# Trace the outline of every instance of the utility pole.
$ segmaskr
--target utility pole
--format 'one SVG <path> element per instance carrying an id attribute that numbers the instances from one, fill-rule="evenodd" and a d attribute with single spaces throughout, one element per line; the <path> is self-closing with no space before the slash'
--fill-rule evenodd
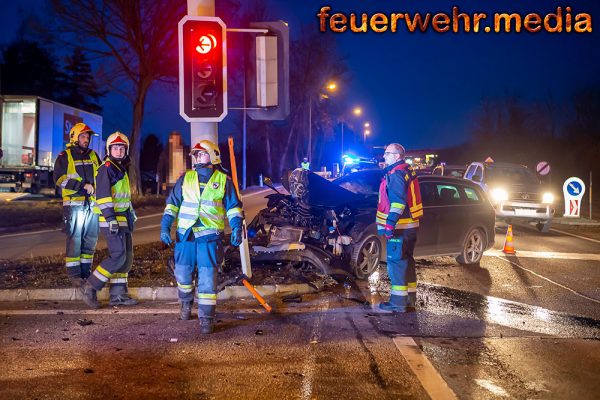
<path id="1" fill-rule="evenodd" d="M 218 146 L 218 122 L 190 122 L 190 135 L 191 141 L 190 143 L 191 147 L 202 140 L 210 140 Z M 215 0 L 187 0 L 187 14 L 191 16 L 215 16 Z"/>
<path id="2" fill-rule="evenodd" d="M 313 94 L 309 95 L 309 123 L 308 121 L 309 127 L 308 150 L 308 160 L 312 165 L 312 112 L 312 95 Z"/>

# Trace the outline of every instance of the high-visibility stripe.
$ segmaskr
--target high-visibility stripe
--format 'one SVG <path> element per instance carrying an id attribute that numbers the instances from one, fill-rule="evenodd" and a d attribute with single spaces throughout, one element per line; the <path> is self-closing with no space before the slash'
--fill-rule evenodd
<path id="1" fill-rule="evenodd" d="M 80 257 L 65 257 L 65 261 L 67 262 L 74 261 L 79 261 L 80 259 Z"/>
<path id="2" fill-rule="evenodd" d="M 95 270 L 95 272 L 97 272 L 108 278 L 111 278 L 113 274 L 112 274 L 101 266 L 99 264 Z"/>
<path id="3" fill-rule="evenodd" d="M 83 259 L 92 259 L 94 255 L 95 254 L 83 254 L 82 252 L 81 257 Z"/>
<path id="4" fill-rule="evenodd" d="M 112 284 L 127 283 L 128 281 L 128 279 L 126 278 L 112 278 L 108 281 Z"/>
<path id="5" fill-rule="evenodd" d="M 217 294 L 211 293 L 198 293 L 197 296 L 198 298 L 215 299 L 217 298 Z"/>
<path id="6" fill-rule="evenodd" d="M 242 209 L 238 207 L 234 207 L 230 209 L 229 209 L 226 214 L 229 220 L 230 219 L 239 216 L 239 217 L 243 217 Z"/>
<path id="7" fill-rule="evenodd" d="M 408 282 L 408 288 L 407 290 L 409 293 L 416 292 L 417 288 L 417 283 L 415 282 Z"/>
<path id="8" fill-rule="evenodd" d="M 193 291 L 194 285 L 188 285 L 182 284 L 178 282 L 178 286 L 179 290 L 183 293 L 190 293 Z"/>
<path id="9" fill-rule="evenodd" d="M 100 198 L 96 199 L 97 204 L 100 205 L 105 203 L 112 202 L 112 197 L 107 197 L 103 198 Z"/>
<path id="10" fill-rule="evenodd" d="M 76 267 L 80 265 L 80 261 L 73 261 L 71 262 L 66 262 L 65 265 L 67 267 Z"/>

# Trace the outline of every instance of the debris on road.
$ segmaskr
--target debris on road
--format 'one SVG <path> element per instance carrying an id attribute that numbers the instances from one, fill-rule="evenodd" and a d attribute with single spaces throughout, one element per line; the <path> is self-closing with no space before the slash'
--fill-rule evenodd
<path id="1" fill-rule="evenodd" d="M 293 294 L 291 295 L 287 295 L 282 297 L 282 301 L 288 303 L 301 303 L 302 301 L 302 296 L 298 294 Z"/>
<path id="2" fill-rule="evenodd" d="M 85 319 L 79 319 L 77 320 L 77 324 L 81 326 L 87 326 L 93 324 L 93 321 L 89 319 L 87 319 L 83 318 Z"/>
<path id="3" fill-rule="evenodd" d="M 176 338 L 171 338 L 170 341 L 172 343 L 177 343 L 178 341 L 178 339 Z"/>

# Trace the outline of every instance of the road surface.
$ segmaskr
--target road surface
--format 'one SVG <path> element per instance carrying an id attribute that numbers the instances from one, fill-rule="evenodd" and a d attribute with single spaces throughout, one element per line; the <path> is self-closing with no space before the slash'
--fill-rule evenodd
<path id="1" fill-rule="evenodd" d="M 277 311 L 268 315 L 252 300 L 219 303 L 216 334 L 201 337 L 195 320 L 177 321 L 177 303 L 145 302 L 132 308 L 87 310 L 77 303 L 42 302 L 0 303 L 0 399 L 38 398 L 89 399 L 119 398 L 244 399 L 367 399 L 453 399 L 597 399 L 600 386 L 600 243 L 557 233 L 542 234 L 528 227 L 514 226 L 515 256 L 505 257 L 501 252 L 504 230 L 499 227 L 495 247 L 483 259 L 480 267 L 460 267 L 449 257 L 436 257 L 419 261 L 419 306 L 416 312 L 401 315 L 379 314 L 370 306 L 386 298 L 390 286 L 383 268 L 368 281 L 353 283 L 349 290 L 338 284 L 318 294 L 304 296 L 301 303 L 286 303 L 276 297 L 268 299 Z M 81 326 L 82 319 L 92 320 L 92 325 Z"/>

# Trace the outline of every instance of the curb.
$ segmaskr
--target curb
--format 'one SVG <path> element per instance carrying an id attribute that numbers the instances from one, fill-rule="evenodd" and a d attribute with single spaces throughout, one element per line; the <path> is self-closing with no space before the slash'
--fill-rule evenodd
<path id="1" fill-rule="evenodd" d="M 48 301 L 81 301 L 81 295 L 78 289 L 70 288 L 65 288 L 63 289 L 8 289 L 0 290 L 0 302 L 35 301 L 43 300 Z M 318 289 L 317 291 L 307 283 L 299 284 L 265 285 L 254 286 L 261 296 L 286 295 L 315 293 L 323 289 L 323 282 L 312 282 Z M 129 292 L 133 297 L 139 300 L 164 301 L 178 301 L 177 287 L 130 287 Z M 223 289 L 217 296 L 218 300 L 249 298 L 253 295 L 243 286 L 230 286 Z M 108 300 L 109 296 L 108 289 L 105 288 L 98 293 L 98 300 Z"/>

